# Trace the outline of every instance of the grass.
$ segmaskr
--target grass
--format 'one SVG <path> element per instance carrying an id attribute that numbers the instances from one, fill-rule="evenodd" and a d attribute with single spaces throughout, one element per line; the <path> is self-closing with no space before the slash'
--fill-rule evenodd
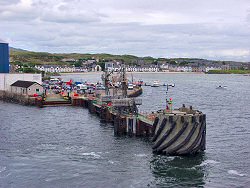
<path id="1" fill-rule="evenodd" d="M 207 74 L 250 74 L 250 70 L 211 70 L 207 72 L 209 73 Z"/>

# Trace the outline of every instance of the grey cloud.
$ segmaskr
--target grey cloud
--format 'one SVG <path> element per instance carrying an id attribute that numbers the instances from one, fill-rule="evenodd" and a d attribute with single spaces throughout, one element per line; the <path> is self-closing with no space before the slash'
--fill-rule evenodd
<path id="1" fill-rule="evenodd" d="M 131 54 L 143 56 L 168 57 L 195 57 L 202 58 L 250 61 L 250 48 L 248 42 L 250 39 L 250 28 L 245 19 L 249 20 L 249 0 L 243 0 L 236 1 L 232 0 L 210 1 L 191 0 L 158 0 L 156 3 L 150 0 L 126 1 L 108 0 L 104 1 L 98 0 L 89 0 L 85 1 L 75 0 L 57 0 L 53 1 L 39 0 L 33 0 L 30 6 L 18 4 L 18 2 L 8 4 L 6 3 L 0 7 L 0 18 L 1 22 L 0 33 L 0 38 L 7 39 L 11 46 L 22 48 L 30 50 L 56 52 L 108 53 L 123 54 Z M 12 11 L 14 6 L 20 6 L 18 10 Z"/>
<path id="2" fill-rule="evenodd" d="M 246 21 L 250 23 L 250 10 L 247 12 L 249 12 L 247 16 L 246 17 Z"/>
<path id="3" fill-rule="evenodd" d="M 86 14 L 83 13 L 79 14 L 75 14 L 67 13 L 63 14 L 57 13 L 48 13 L 39 18 L 43 21 L 49 22 L 62 23 L 87 23 L 96 22 L 100 21 L 100 19 L 94 15 Z"/>
<path id="4" fill-rule="evenodd" d="M 0 6 L 4 6 L 14 4 L 16 4 L 20 2 L 20 0 L 9 0 L 5 1 L 4 0 L 0 1 Z"/>

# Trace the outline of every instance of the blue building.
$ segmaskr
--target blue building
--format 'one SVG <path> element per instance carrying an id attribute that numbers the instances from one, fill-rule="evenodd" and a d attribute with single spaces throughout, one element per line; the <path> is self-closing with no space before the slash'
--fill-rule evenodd
<path id="1" fill-rule="evenodd" d="M 6 43 L 0 40 L 0 73 L 9 73 L 9 48 L 8 43 Z"/>

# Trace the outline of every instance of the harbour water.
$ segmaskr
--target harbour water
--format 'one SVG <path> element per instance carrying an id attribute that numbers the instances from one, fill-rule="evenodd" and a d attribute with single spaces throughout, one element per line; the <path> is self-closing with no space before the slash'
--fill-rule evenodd
<path id="1" fill-rule="evenodd" d="M 76 107 L 58 107 L 38 108 L 0 102 L 0 187 L 138 187 L 204 187 L 250 187 L 250 80 L 250 76 L 234 75 L 175 74 L 144 74 L 133 74 L 134 79 L 140 79 L 148 83 L 158 79 L 162 83 L 175 83 L 175 87 L 169 89 L 169 97 L 173 98 L 174 107 L 178 108 L 184 103 L 198 109 L 207 115 L 207 150 L 199 155 L 184 157 L 163 156 L 153 155 L 150 141 L 144 138 L 114 137 L 112 124 L 101 124 L 99 118 L 89 113 L 87 109 Z M 144 92 L 142 96 L 143 105 L 138 109 L 142 112 L 158 110 L 164 108 L 166 87 L 153 88 L 143 86 Z M 73 79 L 77 81 L 100 81 L 100 74 L 75 74 L 61 76 L 66 80 Z M 217 85 L 228 86 L 224 89 L 216 89 Z"/>

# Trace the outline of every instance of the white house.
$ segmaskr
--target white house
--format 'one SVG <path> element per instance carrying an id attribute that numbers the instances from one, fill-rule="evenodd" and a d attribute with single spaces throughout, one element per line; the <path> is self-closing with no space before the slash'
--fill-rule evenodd
<path id="1" fill-rule="evenodd" d="M 94 71 L 97 72 L 101 72 L 102 70 L 101 66 L 99 65 L 97 65 L 94 67 Z"/>
<path id="2" fill-rule="evenodd" d="M 161 65 L 160 66 L 161 70 L 164 71 L 169 71 L 169 65 L 167 64 L 163 64 Z"/>
<path id="3" fill-rule="evenodd" d="M 156 65 L 149 65 L 140 67 L 134 66 L 127 66 L 126 69 L 127 72 L 157 72 L 159 71 L 159 67 Z"/>
<path id="4" fill-rule="evenodd" d="M 178 66 L 178 68 L 177 66 L 175 70 L 178 72 L 192 72 L 192 67 L 186 66 Z"/>
<path id="5" fill-rule="evenodd" d="M 43 93 L 43 89 L 42 85 L 41 85 L 36 82 L 26 81 L 19 80 L 10 85 L 11 89 L 11 92 L 14 93 L 25 95 L 30 95 Z"/>
<path id="6" fill-rule="evenodd" d="M 77 70 L 84 71 L 83 69 L 79 69 L 78 67 L 78 69 L 74 66 L 69 66 L 71 67 L 67 66 L 51 65 L 44 65 L 38 66 L 39 65 L 35 66 L 35 68 L 41 71 L 48 72 L 53 72 L 51 73 L 56 72 L 77 72 Z"/>

